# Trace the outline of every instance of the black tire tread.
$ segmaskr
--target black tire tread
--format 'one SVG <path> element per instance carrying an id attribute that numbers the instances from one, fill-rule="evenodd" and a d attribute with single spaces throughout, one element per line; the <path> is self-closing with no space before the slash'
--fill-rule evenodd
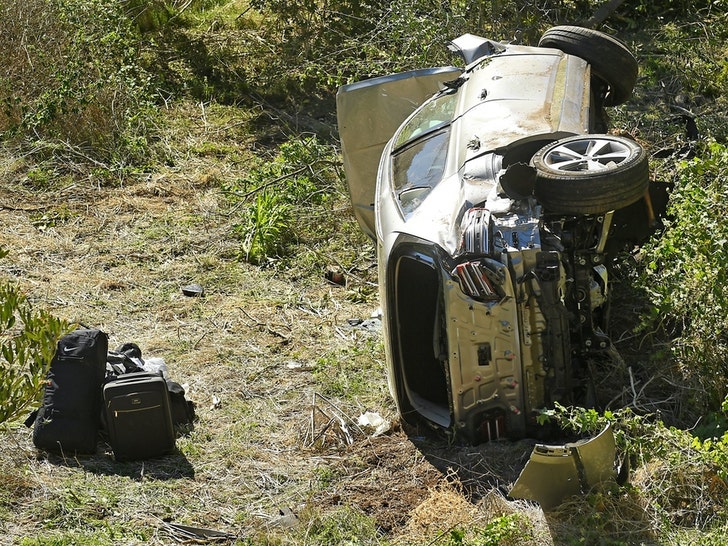
<path id="1" fill-rule="evenodd" d="M 591 29 L 574 26 L 564 25 L 550 28 L 542 36 L 538 45 L 542 47 L 551 47 L 584 59 L 591 65 L 593 73 L 610 86 L 610 94 L 605 98 L 604 106 L 615 106 L 626 102 L 630 97 L 637 80 L 638 72 L 638 63 L 634 56 L 626 45 L 618 39 L 604 33 Z"/>

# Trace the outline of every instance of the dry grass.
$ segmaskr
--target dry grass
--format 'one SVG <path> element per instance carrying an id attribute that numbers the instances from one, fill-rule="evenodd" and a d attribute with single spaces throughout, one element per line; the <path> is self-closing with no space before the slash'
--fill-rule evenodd
<path id="1" fill-rule="evenodd" d="M 350 327 L 348 318 L 369 318 L 377 302 L 360 294 L 373 292 L 372 246 L 360 236 L 358 247 L 336 255 L 328 247 L 289 259 L 298 268 L 254 267 L 238 261 L 239 244 L 231 235 L 235 214 L 220 188 L 223 180 L 245 175 L 256 143 L 239 138 L 246 120 L 229 117 L 232 110 L 183 106 L 170 119 L 169 147 L 176 147 L 176 166 L 111 185 L 50 174 L 41 186 L 28 176 L 24 161 L 7 153 L 0 162 L 4 191 L 0 197 L 0 222 L 3 244 L 11 252 L 1 265 L 0 274 L 23 288 L 33 302 L 66 319 L 100 327 L 109 333 L 111 346 L 134 340 L 147 356 L 164 357 L 171 376 L 187 386 L 189 397 L 196 403 L 199 421 L 190 436 L 179 439 L 177 454 L 154 462 L 116 463 L 106 445 L 93 457 L 75 458 L 36 453 L 28 429 L 14 425 L 1 434 L 0 459 L 4 483 L 0 500 L 0 543 L 15 543 L 26 537 L 80 544 L 167 544 L 179 538 L 167 522 L 217 529 L 253 543 L 326 543 L 320 523 L 345 508 L 374 523 L 370 544 L 394 539 L 398 544 L 417 543 L 422 535 L 422 513 L 457 502 L 460 522 L 475 510 L 471 494 L 452 489 L 432 446 L 417 446 L 397 426 L 387 435 L 371 439 L 354 428 L 351 446 L 335 435 L 316 446 L 307 441 L 315 392 L 325 394 L 326 412 L 350 423 L 363 411 L 375 411 L 390 419 L 395 417 L 384 383 L 381 345 L 376 334 Z M 347 286 L 332 285 L 325 278 L 327 261 L 345 270 Z M 180 287 L 195 282 L 206 288 L 203 298 L 184 297 Z M 341 229 L 347 245 L 353 231 L 350 225 Z M 211 143 L 224 152 L 211 154 Z M 237 139 L 238 148 L 225 147 Z"/>

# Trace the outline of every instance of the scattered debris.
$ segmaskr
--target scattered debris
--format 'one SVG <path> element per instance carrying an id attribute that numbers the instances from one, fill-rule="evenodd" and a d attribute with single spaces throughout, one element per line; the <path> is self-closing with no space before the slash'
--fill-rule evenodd
<path id="1" fill-rule="evenodd" d="M 292 528 L 297 526 L 299 522 L 298 518 L 291 509 L 287 507 L 279 508 L 279 516 L 272 521 L 272 525 L 277 527 L 284 528 Z"/>
<path id="2" fill-rule="evenodd" d="M 204 289 L 201 285 L 197 284 L 190 284 L 181 288 L 183 295 L 190 297 L 202 297 L 204 294 Z"/>
<path id="3" fill-rule="evenodd" d="M 305 364 L 299 362 L 293 361 L 288 361 L 285 366 L 288 370 L 297 371 L 307 371 L 311 369 L 311 367 Z"/>
<path id="4" fill-rule="evenodd" d="M 366 432 L 372 437 L 376 437 L 384 434 L 391 429 L 391 422 L 383 417 L 378 413 L 374 412 L 365 412 L 358 417 L 358 424 L 361 429 Z"/>
<path id="5" fill-rule="evenodd" d="M 340 286 L 346 286 L 346 279 L 344 274 L 339 269 L 333 268 L 328 270 L 325 274 L 326 280 L 333 284 Z"/>
<path id="6" fill-rule="evenodd" d="M 382 326 L 381 318 L 377 317 L 376 318 L 364 319 L 348 319 L 347 322 L 350 327 L 355 328 L 361 329 L 366 331 L 374 333 L 380 333 Z"/>
<path id="7" fill-rule="evenodd" d="M 162 375 L 166 380 L 168 377 L 168 370 L 164 358 L 160 357 L 148 357 L 143 360 L 143 367 L 145 371 L 156 374 Z"/>
<path id="8" fill-rule="evenodd" d="M 164 529 L 174 538 L 180 542 L 187 542 L 194 541 L 194 543 L 204 543 L 235 540 L 240 537 L 233 534 L 217 530 L 201 528 L 167 522 L 163 522 Z"/>
<path id="9" fill-rule="evenodd" d="M 212 403 L 210 407 L 211 410 L 220 408 L 222 404 L 221 399 L 215 395 L 212 395 Z"/>

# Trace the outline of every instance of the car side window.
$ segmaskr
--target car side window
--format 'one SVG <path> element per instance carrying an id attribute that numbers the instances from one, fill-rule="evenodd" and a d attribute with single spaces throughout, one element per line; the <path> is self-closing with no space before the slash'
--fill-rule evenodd
<path id="1" fill-rule="evenodd" d="M 400 129 L 395 139 L 393 148 L 395 152 L 400 148 L 410 142 L 451 122 L 455 109 L 457 98 L 457 93 L 453 92 L 441 95 L 425 103 Z"/>
<path id="2" fill-rule="evenodd" d="M 425 105 L 404 124 L 395 138 L 392 165 L 393 184 L 398 196 L 401 209 L 405 215 L 411 214 L 443 177 L 447 155 L 450 132 L 450 126 L 455 106 L 457 94 L 451 93 L 436 98 Z"/>

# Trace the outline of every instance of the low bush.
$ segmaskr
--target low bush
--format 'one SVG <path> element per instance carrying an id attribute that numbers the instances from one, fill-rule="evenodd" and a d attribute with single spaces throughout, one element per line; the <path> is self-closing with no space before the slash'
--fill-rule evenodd
<path id="1" fill-rule="evenodd" d="M 728 373 L 728 297 L 724 289 L 728 280 L 728 224 L 724 221 L 728 214 L 728 146 L 714 142 L 705 146 L 698 157 L 678 163 L 666 221 L 666 229 L 651 243 L 644 247 L 642 277 L 639 282 L 648 292 L 654 306 L 646 321 L 650 328 L 658 326 L 666 331 L 671 341 L 672 357 L 689 384 L 700 388 L 691 403 L 707 411 L 719 408 L 727 393 Z"/>
<path id="2" fill-rule="evenodd" d="M 0 35 L 0 71 L 3 75 L 0 85 L 0 141 L 19 145 L 54 156 L 62 155 L 76 162 L 98 168 L 115 169 L 146 163 L 152 131 L 150 120 L 152 108 L 147 108 L 150 97 L 149 77 L 139 64 L 139 35 L 133 22 L 127 15 L 125 2 L 104 2 L 100 0 L 28 0 L 21 2 L 4 2 L 0 4 L 0 17 L 3 22 L 3 31 Z"/>
<path id="3" fill-rule="evenodd" d="M 17 419 L 37 399 L 42 387 L 46 371 L 54 354 L 58 338 L 68 330 L 68 324 L 41 309 L 36 309 L 14 284 L 0 282 L 0 424 Z M 0 248 L 0 258 L 8 253 Z"/>

